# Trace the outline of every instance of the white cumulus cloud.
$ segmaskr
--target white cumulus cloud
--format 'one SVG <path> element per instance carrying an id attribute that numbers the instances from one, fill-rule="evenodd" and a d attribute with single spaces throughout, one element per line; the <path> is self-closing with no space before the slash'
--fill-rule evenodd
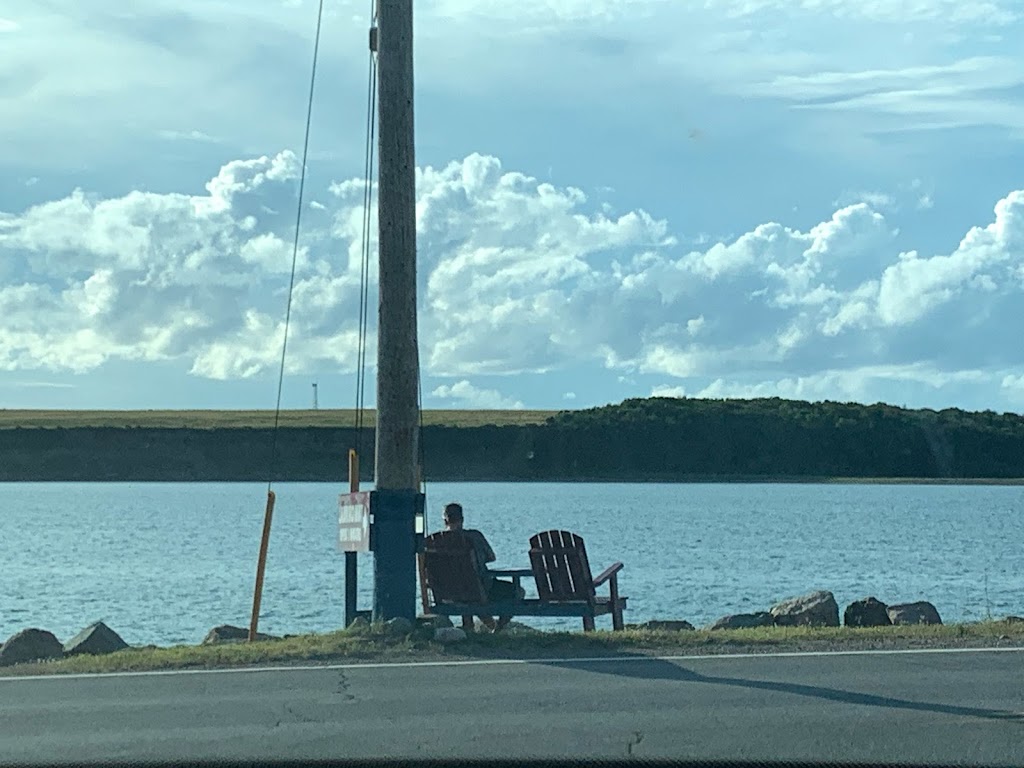
<path id="1" fill-rule="evenodd" d="M 512 398 L 505 397 L 498 390 L 478 388 L 467 380 L 462 380 L 450 385 L 442 385 L 435 388 L 431 394 L 437 398 L 455 403 L 462 407 L 468 408 L 491 409 L 523 409 L 523 403 Z"/>
<path id="2" fill-rule="evenodd" d="M 767 221 L 736 237 L 686 249 L 670 224 L 638 209 L 620 211 L 576 188 L 554 185 L 503 167 L 496 157 L 474 154 L 443 167 L 419 169 L 417 195 L 420 331 L 425 373 L 458 380 L 434 390 L 434 396 L 480 407 L 521 405 L 520 399 L 473 386 L 472 376 L 567 370 L 579 365 L 603 365 L 629 381 L 639 373 L 670 379 L 653 391 L 722 394 L 788 393 L 797 396 L 870 391 L 866 382 L 901 381 L 938 388 L 981 377 L 1011 391 L 1024 368 L 1024 351 L 1004 341 L 1007 330 L 1024 326 L 1024 191 L 1012 191 L 995 205 L 992 220 L 974 227 L 944 252 L 925 254 L 896 247 L 897 223 L 865 201 L 841 207 L 806 230 Z M 276 367 L 279 361 L 293 232 L 297 159 L 285 153 L 227 163 L 198 195 L 134 192 L 101 199 L 81 190 L 19 212 L 0 213 L 0 370 L 90 371 L 111 360 L 176 361 L 197 376 L 219 379 L 245 378 Z M 356 363 L 362 184 L 342 179 L 307 212 L 298 255 L 288 362 L 291 372 L 351 371 Z"/>

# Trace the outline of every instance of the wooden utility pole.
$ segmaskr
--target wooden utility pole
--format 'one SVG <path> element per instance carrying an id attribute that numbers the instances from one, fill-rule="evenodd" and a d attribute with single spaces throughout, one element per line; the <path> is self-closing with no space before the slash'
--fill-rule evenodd
<path id="1" fill-rule="evenodd" d="M 374 512 L 374 620 L 384 620 L 396 617 L 415 618 L 415 517 L 418 499 L 419 379 L 416 292 L 416 210 L 413 87 L 413 0 L 379 0 L 376 35 L 378 77 L 379 233 L 379 293 L 375 468 L 376 502 Z"/>

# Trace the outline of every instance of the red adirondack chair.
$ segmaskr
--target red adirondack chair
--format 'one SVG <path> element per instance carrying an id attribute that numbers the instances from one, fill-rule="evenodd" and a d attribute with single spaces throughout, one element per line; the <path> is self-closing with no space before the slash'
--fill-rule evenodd
<path id="1" fill-rule="evenodd" d="M 619 595 L 617 574 L 625 566 L 620 562 L 615 562 L 595 578 L 592 577 L 583 539 L 575 534 L 566 531 L 552 530 L 536 534 L 531 538 L 529 555 L 540 601 L 553 607 L 584 603 L 590 609 L 573 615 L 582 615 L 584 631 L 595 630 L 594 617 L 611 613 L 614 631 L 623 629 L 623 612 L 628 598 Z M 596 589 L 608 582 L 610 593 L 608 597 L 597 596 Z"/>

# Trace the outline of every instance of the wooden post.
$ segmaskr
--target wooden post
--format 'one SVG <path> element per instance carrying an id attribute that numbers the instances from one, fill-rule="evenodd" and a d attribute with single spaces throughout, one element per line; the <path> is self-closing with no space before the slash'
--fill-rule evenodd
<path id="1" fill-rule="evenodd" d="M 357 578 L 357 552 L 345 552 L 345 627 L 349 627 L 356 616 L 358 599 Z M 349 492 L 358 492 L 360 488 L 359 461 L 358 455 L 355 449 L 350 449 L 348 456 Z"/>
<path id="2" fill-rule="evenodd" d="M 378 195 L 379 227 L 379 290 L 375 469 L 374 548 L 374 592 L 373 619 L 378 622 L 398 617 L 416 619 L 416 560 L 414 522 L 418 494 L 417 475 L 419 432 L 419 380 L 416 293 L 416 206 L 413 95 L 413 0 L 379 0 L 377 23 L 379 172 Z"/>
<path id="3" fill-rule="evenodd" d="M 418 491 L 417 480 L 419 427 L 418 396 L 419 378 L 416 292 L 416 215 L 413 92 L 413 0 L 380 0 L 378 8 L 379 136 L 379 296 L 376 425 L 376 489 Z"/>
<path id="4" fill-rule="evenodd" d="M 253 642 L 257 638 L 259 616 L 261 601 L 265 567 L 273 512 L 276 496 L 273 491 L 268 490 L 261 544 L 259 552 L 252 613 L 249 630 L 248 641 Z"/>

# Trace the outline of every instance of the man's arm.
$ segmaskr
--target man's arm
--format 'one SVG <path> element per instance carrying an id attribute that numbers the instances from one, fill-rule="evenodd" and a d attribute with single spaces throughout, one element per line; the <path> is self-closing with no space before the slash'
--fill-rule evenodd
<path id="1" fill-rule="evenodd" d="M 480 554 L 482 555 L 485 563 L 495 562 L 496 558 L 496 555 L 483 533 L 477 530 L 473 530 L 472 535 L 479 545 Z"/>

